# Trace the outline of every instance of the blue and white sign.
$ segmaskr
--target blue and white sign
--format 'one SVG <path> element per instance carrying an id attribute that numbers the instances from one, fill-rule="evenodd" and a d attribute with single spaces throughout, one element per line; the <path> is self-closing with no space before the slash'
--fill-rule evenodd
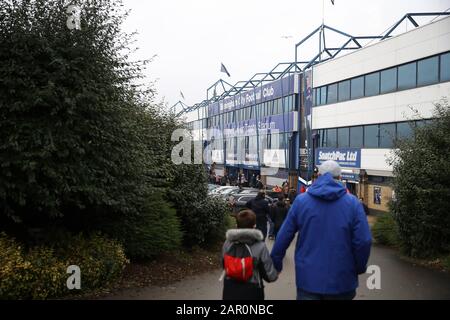
<path id="1" fill-rule="evenodd" d="M 361 149 L 353 148 L 336 148 L 338 149 L 330 148 L 317 148 L 315 155 L 315 164 L 319 165 L 328 160 L 333 160 L 339 163 L 340 167 L 360 168 L 361 162 Z"/>
<path id="2" fill-rule="evenodd" d="M 353 182 L 359 182 L 360 178 L 359 179 L 359 174 L 353 173 L 344 173 L 344 171 L 341 175 L 342 180 Z"/>
<path id="3" fill-rule="evenodd" d="M 226 137 L 240 136 L 251 135 L 256 135 L 257 132 L 256 125 L 258 123 L 258 130 L 263 131 L 266 133 L 291 132 L 297 130 L 297 112 L 290 112 L 290 113 L 274 115 L 261 118 L 258 122 L 255 119 L 251 119 L 242 121 L 238 123 L 232 123 L 224 125 L 223 135 Z"/>
<path id="4" fill-rule="evenodd" d="M 279 79 L 267 84 L 259 86 L 253 89 L 243 92 L 232 97 L 228 97 L 221 101 L 212 103 L 208 105 L 208 116 L 212 116 L 224 112 L 226 112 L 271 100 L 295 93 L 295 82 L 294 84 L 295 77 L 294 75 L 290 75 L 280 79 Z"/>

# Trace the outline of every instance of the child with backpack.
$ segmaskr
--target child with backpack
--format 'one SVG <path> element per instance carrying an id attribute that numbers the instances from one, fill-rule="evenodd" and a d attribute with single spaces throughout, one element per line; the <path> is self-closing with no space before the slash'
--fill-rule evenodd
<path id="1" fill-rule="evenodd" d="M 222 262 L 224 269 L 224 277 L 223 300 L 264 300 L 264 287 L 263 280 L 270 282 L 277 280 L 278 274 L 274 267 L 268 250 L 265 244 L 262 232 L 256 228 L 256 216 L 254 212 L 250 210 L 244 210 L 239 212 L 236 218 L 237 224 L 237 229 L 231 229 L 226 232 L 226 240 L 223 246 L 222 255 Z"/>

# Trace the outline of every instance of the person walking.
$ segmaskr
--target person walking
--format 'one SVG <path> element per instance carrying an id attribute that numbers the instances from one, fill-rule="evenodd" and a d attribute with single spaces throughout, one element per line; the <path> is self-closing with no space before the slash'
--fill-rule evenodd
<path id="1" fill-rule="evenodd" d="M 264 241 L 267 235 L 267 230 L 268 216 L 270 213 L 268 201 L 265 198 L 265 191 L 260 191 L 255 198 L 250 200 L 246 203 L 246 207 L 252 210 L 256 215 L 256 228 L 261 231 L 263 235 Z"/>
<path id="2" fill-rule="evenodd" d="M 275 268 L 281 273 L 283 266 L 282 261 L 291 242 L 298 231 L 298 237 L 295 251 L 295 260 L 297 299 L 302 300 L 343 299 L 351 299 L 355 297 L 358 284 L 358 275 L 365 272 L 370 252 L 372 240 L 366 216 L 363 207 L 356 197 L 347 192 L 345 187 L 340 183 L 341 169 L 337 162 L 330 160 L 324 162 L 319 168 L 319 177 L 308 189 L 305 193 L 298 195 L 277 235 L 271 254 Z"/>
<path id="3" fill-rule="evenodd" d="M 364 203 L 364 199 L 362 198 L 360 198 L 360 201 L 364 209 L 366 216 L 370 214 L 370 211 L 367 205 Z"/>
<path id="4" fill-rule="evenodd" d="M 283 195 L 284 194 L 279 194 L 278 197 L 278 201 L 274 205 L 272 208 L 272 212 L 271 217 L 274 224 L 274 228 L 273 235 L 274 239 L 276 240 L 277 235 L 287 215 L 288 211 L 288 207 L 286 203 L 286 201 Z"/>
<path id="5" fill-rule="evenodd" d="M 250 210 L 243 210 L 236 216 L 237 229 L 231 229 L 226 232 L 226 240 L 223 246 L 222 253 L 222 262 L 224 269 L 224 277 L 223 300 L 264 300 L 264 284 L 263 280 L 270 282 L 277 280 L 278 274 L 273 266 L 267 247 L 263 240 L 263 236 L 260 230 L 255 229 L 257 219 L 255 213 Z"/>
<path id="6" fill-rule="evenodd" d="M 260 190 L 264 189 L 264 185 L 261 180 L 259 174 L 256 178 L 255 187 L 256 188 Z"/>
<path id="7" fill-rule="evenodd" d="M 251 188 L 255 188 L 256 184 L 256 175 L 254 174 L 252 174 L 250 181 L 250 186 Z"/>

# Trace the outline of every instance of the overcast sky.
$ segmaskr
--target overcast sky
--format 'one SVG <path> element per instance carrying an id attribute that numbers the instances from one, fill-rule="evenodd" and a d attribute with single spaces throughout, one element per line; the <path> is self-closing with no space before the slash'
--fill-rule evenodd
<path id="1" fill-rule="evenodd" d="M 159 99 L 164 99 L 170 107 L 180 99 L 180 89 L 185 97 L 185 103 L 189 105 L 199 102 L 206 98 L 206 89 L 221 78 L 232 84 L 242 80 L 247 80 L 256 73 L 269 71 L 279 62 L 294 62 L 294 45 L 322 23 L 322 0 L 316 0 L 166 0 L 123 0 L 126 7 L 132 10 L 124 27 L 126 31 L 137 31 L 138 58 L 148 58 L 157 55 L 146 72 L 149 81 L 155 81 Z M 325 0 L 325 24 L 355 36 L 362 35 L 379 35 L 408 12 L 421 12 L 444 11 L 450 8 L 450 0 L 335 0 L 334 7 L 329 0 Z M 299 59 L 310 60 L 313 48 L 318 42 L 313 40 L 305 47 L 305 54 Z M 222 61 L 232 76 L 230 78 L 219 70 Z M 327 35 L 327 41 L 339 42 L 343 38 Z M 411 29 L 412 25 L 403 24 L 399 30 L 405 31 Z M 420 22 L 430 21 L 433 17 L 428 17 Z"/>

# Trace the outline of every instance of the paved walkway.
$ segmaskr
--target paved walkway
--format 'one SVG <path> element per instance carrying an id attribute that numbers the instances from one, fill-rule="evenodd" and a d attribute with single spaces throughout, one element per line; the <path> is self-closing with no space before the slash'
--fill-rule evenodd
<path id="1" fill-rule="evenodd" d="M 373 245 L 369 265 L 378 265 L 381 270 L 381 290 L 369 290 L 366 285 L 366 281 L 370 274 L 360 275 L 360 285 L 355 299 L 450 299 L 450 275 L 446 273 L 411 264 L 399 258 L 395 250 Z M 159 299 L 170 300 L 174 299 L 187 300 L 221 300 L 222 283 L 218 281 L 221 274 L 221 269 L 211 273 L 194 276 L 166 287 L 151 287 L 135 290 L 125 290 L 107 299 Z M 266 299 L 281 300 L 290 300 L 295 299 L 296 291 L 295 286 L 294 257 L 294 241 L 286 254 L 283 271 L 276 283 L 266 284 Z M 268 241 L 269 248 L 272 246 L 272 241 Z"/>

